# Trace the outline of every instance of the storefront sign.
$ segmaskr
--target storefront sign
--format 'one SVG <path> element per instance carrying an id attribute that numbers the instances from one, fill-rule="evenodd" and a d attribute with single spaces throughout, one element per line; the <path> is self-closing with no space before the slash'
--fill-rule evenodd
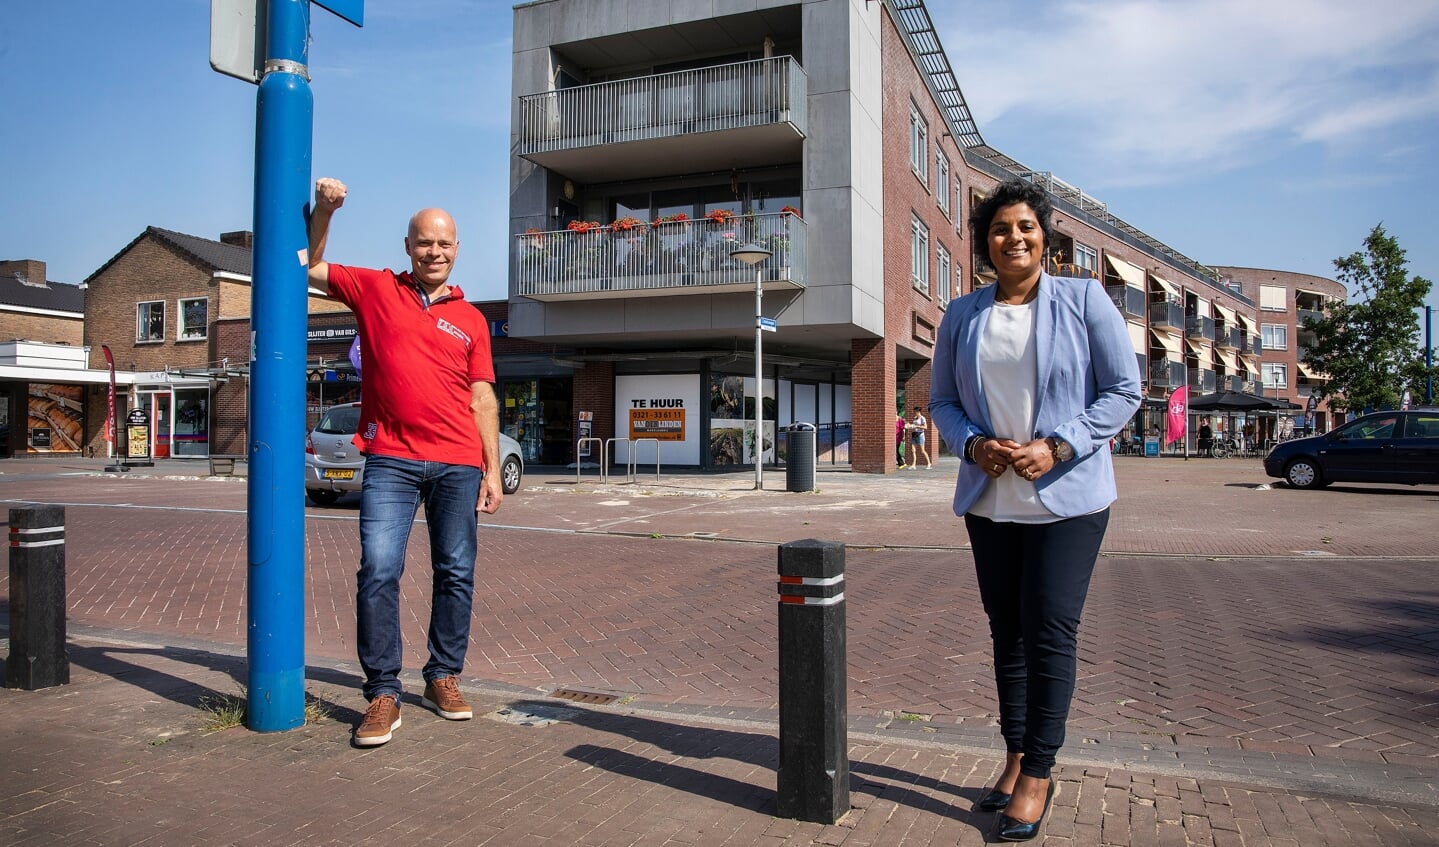
<path id="1" fill-rule="evenodd" d="M 129 459 L 150 459 L 150 433 L 149 414 L 143 409 L 137 408 L 131 410 L 127 416 L 126 429 L 126 450 L 125 457 Z"/>
<path id="2" fill-rule="evenodd" d="M 307 343 L 348 342 L 358 335 L 358 326 L 344 326 L 328 328 L 312 329 L 307 330 Z"/>
<path id="3" fill-rule="evenodd" d="M 685 412 L 683 408 L 673 409 L 637 409 L 630 409 L 630 439 L 653 438 L 663 441 L 685 441 Z"/>
<path id="4" fill-rule="evenodd" d="M 615 435 L 635 439 L 658 439 L 660 459 L 664 465 L 698 465 L 705 435 L 699 428 L 702 400 L 699 373 L 685 374 L 624 374 L 615 376 Z M 655 452 L 652 444 L 636 448 L 633 442 L 622 442 L 615 446 L 610 457 L 612 462 L 623 463 L 633 456 L 642 462 L 652 462 Z"/>
<path id="5" fill-rule="evenodd" d="M 30 435 L 29 444 L 30 448 L 47 449 L 51 447 L 51 428 L 30 428 Z"/>

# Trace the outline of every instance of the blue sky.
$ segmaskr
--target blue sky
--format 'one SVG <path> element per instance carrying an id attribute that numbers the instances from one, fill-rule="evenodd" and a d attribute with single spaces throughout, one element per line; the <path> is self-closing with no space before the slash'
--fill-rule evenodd
<path id="1" fill-rule="evenodd" d="M 1381 14 L 1348 0 L 1141 2 L 1137 0 L 1018 0 L 1001 7 L 949 0 L 928 6 L 985 141 L 1034 170 L 1047 171 L 1109 204 L 1110 211 L 1188 256 L 1207 264 L 1273 268 L 1333 276 L 1333 259 L 1359 249 L 1369 230 L 1380 221 L 1407 251 L 1411 272 L 1439 282 L 1439 246 L 1432 208 L 1439 193 L 1439 6 L 1431 0 L 1390 0 Z M 44 260 L 53 281 L 81 282 L 150 224 L 206 237 L 251 226 L 255 86 L 213 72 L 208 66 L 209 0 L 69 0 L 63 3 L 5 3 L 0 9 L 0 105 L 9 119 L 0 128 L 0 258 Z M 354 264 L 401 266 L 405 220 L 420 206 L 441 205 L 455 214 L 462 242 L 457 278 L 472 299 L 505 297 L 511 4 L 502 0 L 365 0 L 366 26 L 359 30 L 316 8 L 309 56 L 315 107 L 314 175 L 338 176 L 351 185 L 350 200 L 335 221 L 329 257 Z"/>

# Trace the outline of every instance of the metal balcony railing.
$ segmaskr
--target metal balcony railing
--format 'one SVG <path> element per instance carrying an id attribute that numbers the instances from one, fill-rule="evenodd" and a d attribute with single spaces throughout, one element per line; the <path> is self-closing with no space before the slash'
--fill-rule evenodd
<path id="1" fill-rule="evenodd" d="M 1185 333 L 1187 338 L 1195 340 L 1208 340 L 1213 341 L 1215 337 L 1215 324 L 1213 318 L 1193 316 L 1186 318 Z"/>
<path id="2" fill-rule="evenodd" d="M 1106 287 L 1106 291 L 1115 303 L 1117 308 L 1126 316 L 1142 318 L 1146 316 L 1146 297 L 1143 290 L 1127 285 L 1111 285 Z"/>
<path id="3" fill-rule="evenodd" d="M 1217 390 L 1224 391 L 1243 392 L 1245 385 L 1245 378 L 1241 375 L 1228 375 L 1221 378 L 1218 382 L 1218 386 Z"/>
<path id="4" fill-rule="evenodd" d="M 1152 328 L 1172 329 L 1181 332 L 1185 331 L 1185 318 L 1183 312 L 1183 307 L 1177 304 L 1168 302 L 1154 302 L 1149 304 L 1149 318 Z"/>
<path id="5" fill-rule="evenodd" d="M 1215 339 L 1216 347 L 1224 349 L 1237 349 L 1242 346 L 1243 334 L 1239 328 L 1223 323 L 1216 322 L 1215 331 Z"/>
<path id="6" fill-rule="evenodd" d="M 801 66 L 792 56 L 785 56 L 574 87 L 521 96 L 519 110 L 518 155 L 524 155 L 633 141 L 639 141 L 786 122 L 794 125 L 802 136 L 807 133 L 807 79 Z"/>
<path id="7" fill-rule="evenodd" d="M 1176 388 L 1184 384 L 1185 367 L 1183 363 L 1165 359 L 1151 362 L 1149 369 L 1149 383 L 1152 388 Z"/>
<path id="8" fill-rule="evenodd" d="M 806 225 L 796 214 L 739 215 L 727 220 L 700 219 L 651 223 L 636 222 L 627 228 L 617 224 L 589 229 L 526 233 L 514 237 L 514 291 L 516 295 L 543 300 L 577 299 L 598 296 L 618 297 L 639 294 L 704 294 L 754 290 L 758 268 L 769 287 L 803 288 L 806 280 Z M 758 243 L 773 251 L 774 256 L 751 268 L 728 255 L 737 245 Z"/>
<path id="9" fill-rule="evenodd" d="M 1215 371 L 1211 369 L 1197 368 L 1191 368 L 1188 374 L 1189 380 L 1190 393 L 1203 394 L 1215 393 L 1217 380 Z"/>
<path id="10" fill-rule="evenodd" d="M 1307 321 L 1320 321 L 1323 317 L 1323 312 L 1318 310 L 1302 309 L 1296 310 L 1296 326 L 1302 330 Z"/>

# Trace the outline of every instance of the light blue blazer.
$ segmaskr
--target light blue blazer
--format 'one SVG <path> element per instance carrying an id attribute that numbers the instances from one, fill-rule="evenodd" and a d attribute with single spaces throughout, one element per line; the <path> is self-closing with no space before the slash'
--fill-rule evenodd
<path id="1" fill-rule="evenodd" d="M 1117 495 L 1108 441 L 1132 418 L 1140 403 L 1140 377 L 1135 353 L 1123 318 L 1098 280 L 1056 277 L 1043 273 L 1039 283 L 1035 328 L 1038 371 L 1034 439 L 1054 435 L 1073 446 L 1075 457 L 1059 463 L 1035 482 L 1039 501 L 1058 517 L 1074 517 L 1098 511 L 1113 502 Z M 980 339 L 994 304 L 997 285 L 991 285 L 951 303 L 940 325 L 932 364 L 931 417 L 952 453 L 961 454 L 968 437 L 993 434 L 986 397 L 987 390 L 1003 391 L 1006 387 L 981 385 L 978 355 Z M 953 502 L 954 513 L 962 516 L 972 507 L 990 480 L 975 463 L 962 459 Z"/>

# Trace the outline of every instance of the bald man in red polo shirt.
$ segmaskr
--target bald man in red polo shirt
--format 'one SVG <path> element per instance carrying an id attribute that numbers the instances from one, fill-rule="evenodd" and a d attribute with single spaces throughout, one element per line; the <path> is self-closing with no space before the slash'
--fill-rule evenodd
<path id="1" fill-rule="evenodd" d="M 399 579 L 404 570 L 406 545 L 418 506 L 423 503 L 430 537 L 433 589 L 423 705 L 449 720 L 469 720 L 474 713 L 458 691 L 469 636 L 476 552 L 476 512 L 493 514 L 501 504 L 498 407 L 487 320 L 449 280 L 459 245 L 452 216 L 440 209 L 423 209 L 410 219 L 404 243 L 412 268 L 405 272 L 348 267 L 323 261 L 331 217 L 345 202 L 348 187 L 336 179 L 318 179 L 309 232 L 309 285 L 352 308 L 357 320 L 364 366 L 360 426 L 354 441 L 366 455 L 360 517 L 361 561 L 357 578 L 357 651 L 365 676 L 363 692 L 370 704 L 352 739 L 357 747 L 386 744 L 401 725 Z"/>

